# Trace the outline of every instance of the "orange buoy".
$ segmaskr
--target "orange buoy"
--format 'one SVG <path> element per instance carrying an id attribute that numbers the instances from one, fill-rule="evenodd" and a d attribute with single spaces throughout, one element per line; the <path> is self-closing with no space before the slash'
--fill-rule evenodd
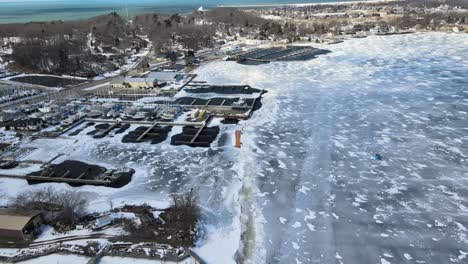
<path id="1" fill-rule="evenodd" d="M 241 132 L 240 130 L 236 130 L 235 133 L 236 140 L 235 145 L 236 148 L 240 148 L 241 146 Z"/>

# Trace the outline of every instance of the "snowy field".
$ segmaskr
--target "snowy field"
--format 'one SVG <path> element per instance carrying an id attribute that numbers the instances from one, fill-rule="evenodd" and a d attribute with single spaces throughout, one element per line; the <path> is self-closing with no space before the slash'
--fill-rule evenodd
<path id="1" fill-rule="evenodd" d="M 246 66 L 231 62 L 213 62 L 197 70 L 198 79 L 217 84 L 246 84 L 269 91 L 262 100 L 263 106 L 251 119 L 236 125 L 222 126 L 217 140 L 211 149 L 170 146 L 168 141 L 157 145 L 120 143 L 121 136 L 97 140 L 85 135 L 88 130 L 83 131 L 78 137 L 51 142 L 31 142 L 29 147 L 39 147 L 28 159 L 47 160 L 59 153 L 68 153 L 58 160 L 77 159 L 110 167 L 126 166 L 137 169 L 133 182 L 120 189 L 87 186 L 72 189 L 85 191 L 91 198 L 91 210 L 109 210 L 108 200 L 113 200 L 115 205 L 146 201 L 158 208 L 167 205 L 167 194 L 195 189 L 204 209 L 203 221 L 207 229 L 196 251 L 210 263 L 233 263 L 237 260 L 247 263 L 464 263 L 468 263 L 468 35 L 430 33 L 354 39 L 326 47 L 333 52 L 315 60 L 304 62 L 273 63 L 259 66 Z M 27 189 L 40 188 L 27 185 L 24 181 L 1 179 L 0 183 L 1 203 L 7 203 L 7 197 Z M 232 148 L 235 128 L 243 129 L 243 147 L 239 150 Z M 383 158 L 380 162 L 372 157 L 379 152 Z M 72 188 L 65 184 L 47 184 L 63 188 Z M 170 136 L 179 132 L 175 128 Z"/>

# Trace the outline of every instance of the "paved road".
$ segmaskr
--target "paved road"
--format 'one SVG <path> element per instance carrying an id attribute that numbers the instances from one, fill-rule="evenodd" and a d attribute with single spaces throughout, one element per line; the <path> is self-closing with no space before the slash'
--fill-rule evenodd
<path id="1" fill-rule="evenodd" d="M 47 245 L 51 245 L 60 243 L 65 242 L 81 240 L 100 239 L 107 239 L 116 238 L 116 236 L 107 235 L 102 233 L 93 233 L 95 234 L 81 235 L 68 236 L 52 239 L 32 242 L 20 241 L 15 241 L 1 242 L 0 247 L 5 248 L 31 248 L 43 246 Z"/>

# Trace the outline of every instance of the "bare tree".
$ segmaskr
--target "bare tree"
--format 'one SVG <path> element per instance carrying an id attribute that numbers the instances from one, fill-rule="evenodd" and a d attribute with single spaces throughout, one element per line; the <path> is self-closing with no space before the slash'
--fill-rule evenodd
<path id="1" fill-rule="evenodd" d="M 75 224 L 78 219 L 84 214 L 88 203 L 87 199 L 83 195 L 83 194 L 78 192 L 72 191 L 66 191 L 59 194 L 61 207 L 61 213 L 59 216 L 59 221 L 66 225 L 71 225 Z"/>
<path id="2" fill-rule="evenodd" d="M 61 192 L 54 190 L 51 186 L 34 191 L 26 191 L 21 193 L 12 200 L 12 205 L 19 210 L 24 212 L 32 210 L 38 210 L 48 212 L 53 212 L 56 216 L 56 220 L 62 224 L 67 225 L 73 225 L 85 212 L 88 202 L 82 193 L 71 191 L 65 191 Z"/>
<path id="3" fill-rule="evenodd" d="M 177 212 L 179 219 L 185 219 L 190 220 L 199 218 L 200 209 L 198 203 L 198 197 L 192 189 L 188 192 L 182 193 L 175 193 L 171 194 L 172 204 L 171 209 Z"/>
<path id="4" fill-rule="evenodd" d="M 21 193 L 16 197 L 12 201 L 12 205 L 16 208 L 23 211 L 33 210 L 48 211 L 55 211 L 60 209 L 58 202 L 59 197 L 56 191 L 51 187 L 48 187 L 37 190 L 38 191 L 26 192 L 26 191 Z"/>

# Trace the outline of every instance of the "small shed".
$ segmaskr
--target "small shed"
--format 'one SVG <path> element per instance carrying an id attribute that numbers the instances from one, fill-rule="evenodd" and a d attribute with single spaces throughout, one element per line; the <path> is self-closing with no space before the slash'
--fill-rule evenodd
<path id="1" fill-rule="evenodd" d="M 32 240 L 38 235 L 40 231 L 40 227 L 44 222 L 41 211 L 35 211 L 21 212 L 15 209 L 9 208 L 0 209 L 0 240 L 3 241 L 14 240 L 18 241 L 25 240 Z"/>
<path id="2" fill-rule="evenodd" d="M 110 215 L 103 215 L 94 220 L 93 227 L 94 230 L 100 229 L 111 224 L 112 224 L 112 217 L 111 219 Z"/>

